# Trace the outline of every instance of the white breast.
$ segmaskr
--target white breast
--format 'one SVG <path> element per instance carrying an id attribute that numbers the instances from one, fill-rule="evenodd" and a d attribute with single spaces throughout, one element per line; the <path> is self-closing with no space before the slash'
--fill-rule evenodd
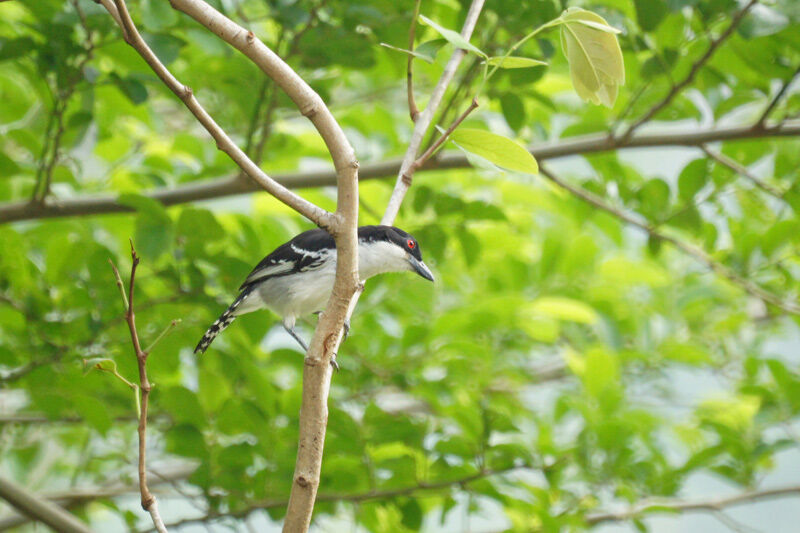
<path id="1" fill-rule="evenodd" d="M 322 310 L 331 294 L 335 279 L 336 265 L 336 250 L 326 250 L 316 253 L 325 258 L 320 267 L 285 276 L 280 276 L 266 280 L 258 286 L 254 294 L 241 304 L 236 314 L 243 314 L 267 307 L 283 317 L 291 316 L 295 317 L 307 315 Z M 359 244 L 359 274 L 362 281 L 381 273 L 410 270 L 405 252 L 396 245 L 384 242 L 372 242 Z"/>

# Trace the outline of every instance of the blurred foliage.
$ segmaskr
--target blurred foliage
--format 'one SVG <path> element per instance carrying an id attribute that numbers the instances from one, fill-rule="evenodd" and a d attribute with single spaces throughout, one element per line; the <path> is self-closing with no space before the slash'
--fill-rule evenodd
<path id="1" fill-rule="evenodd" d="M 333 378 L 317 523 L 355 522 L 368 531 L 432 531 L 488 516 L 514 531 L 582 530 L 594 511 L 655 496 L 676 497 L 694 475 L 712 473 L 743 489 L 754 486 L 775 464 L 777 452 L 798 445 L 790 429 L 800 411 L 800 367 L 796 357 L 797 319 L 766 307 L 687 257 L 535 177 L 484 166 L 480 169 L 420 172 L 397 222 L 416 236 L 438 279 L 434 287 L 412 276 L 387 275 L 369 282 L 338 360 L 343 370 Z M 126 272 L 130 236 L 143 258 L 137 280 L 137 318 L 145 346 L 175 317 L 183 322 L 150 356 L 152 470 L 190 459 L 199 465 L 176 498 L 162 497 L 162 513 L 168 521 L 205 514 L 235 514 L 264 503 L 269 520 L 282 519 L 294 468 L 303 358 L 266 311 L 242 317 L 200 358 L 191 349 L 260 257 L 309 225 L 265 194 L 165 208 L 141 192 L 236 174 L 234 167 L 122 38 L 106 12 L 91 0 L 0 3 L 0 200 L 30 199 L 51 175 L 50 195 L 61 198 L 115 191 L 136 213 L 43 220 L 0 226 L 0 343 L 3 473 L 41 492 L 135 480 L 135 408 L 131 391 L 107 373 L 84 370 L 83 359 L 111 358 L 120 374 L 134 380 L 136 368 L 108 258 Z M 784 193 L 774 198 L 698 152 L 652 149 L 642 159 L 614 152 L 579 156 L 558 167 L 575 183 L 706 252 L 771 291 L 790 298 L 798 294 L 799 140 L 788 138 L 728 142 L 719 149 Z M 513 54 L 548 61 L 549 67 L 500 70 L 481 95 L 481 108 L 464 123 L 527 143 L 608 130 L 621 116 L 630 121 L 643 115 L 686 75 L 739 6 L 734 0 L 569 2 L 590 9 L 620 30 L 626 83 L 612 109 L 585 104 L 574 93 L 556 32 L 543 32 Z M 403 154 L 410 133 L 404 88 L 406 56 L 378 44 L 405 47 L 412 1 L 228 0 L 210 3 L 249 27 L 288 60 L 330 104 L 364 164 Z M 152 48 L 216 119 L 269 172 L 329 166 L 325 146 L 311 127 L 248 60 L 160 0 L 142 0 L 129 6 Z M 655 117 L 680 132 L 704 125 L 751 124 L 800 62 L 800 13 L 790 0 L 757 6 L 699 73 L 693 84 Z M 493 57 L 568 6 L 554 0 L 499 0 L 487 4 L 471 43 Z M 79 509 L 101 531 L 149 527 L 135 500 L 103 499 Z M 435 62 L 415 61 L 416 89 L 422 107 L 452 48 L 430 27 L 418 26 L 417 42 Z M 441 123 L 446 127 L 465 107 L 479 81 L 480 61 L 468 55 Z M 458 29 L 469 4 L 464 0 L 422 3 L 422 13 L 445 28 Z M 374 223 L 391 191 L 389 180 L 363 183 L 361 223 Z M 800 93 L 791 89 L 774 112 L 775 119 L 800 113 Z M 320 189 L 302 193 L 325 208 L 334 208 L 335 191 Z M 221 522 L 244 531 L 243 521 Z"/>

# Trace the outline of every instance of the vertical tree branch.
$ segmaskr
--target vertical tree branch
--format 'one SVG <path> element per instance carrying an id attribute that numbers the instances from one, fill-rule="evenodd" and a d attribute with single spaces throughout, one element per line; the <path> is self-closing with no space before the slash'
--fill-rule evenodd
<path id="1" fill-rule="evenodd" d="M 150 514 L 156 530 L 160 533 L 166 533 L 167 530 L 160 515 L 157 501 L 150 491 L 147 484 L 146 459 L 146 437 L 149 397 L 152 388 L 146 372 L 146 363 L 149 352 L 142 350 L 135 321 L 134 303 L 135 275 L 140 260 L 131 242 L 131 250 L 132 264 L 127 297 L 126 301 L 122 280 L 119 272 L 115 265 L 111 262 L 116 282 L 122 293 L 123 302 L 126 306 L 125 315 L 138 367 L 141 395 L 138 425 L 138 472 L 141 501 L 142 508 Z"/>
<path id="2" fill-rule="evenodd" d="M 419 112 L 415 100 L 413 86 L 413 62 L 414 56 L 408 53 L 407 64 L 407 95 L 409 112 L 412 122 L 416 122 Z M 420 12 L 421 0 L 416 0 L 409 30 L 408 50 L 413 52 L 415 40 L 415 31 L 418 17 Z"/>
<path id="3" fill-rule="evenodd" d="M 382 220 L 382 224 L 392 224 L 396 217 L 405 195 L 410 186 L 414 171 L 410 170 L 417 157 L 423 138 L 431 123 L 435 113 L 442 100 L 445 92 L 453 78 L 458 67 L 466 52 L 457 48 L 453 53 L 432 93 L 427 105 L 417 118 L 410 142 L 399 171 L 396 183 Z M 469 40 L 473 32 L 485 0 L 473 0 L 471 4 L 461 31 L 461 35 L 464 39 Z"/>
<path id="4" fill-rule="evenodd" d="M 284 91 L 317 129 L 330 152 L 337 174 L 337 209 L 330 224 L 326 228 L 334 238 L 337 246 L 337 271 L 332 293 L 318 324 L 306 355 L 303 376 L 303 390 L 299 424 L 298 451 L 293 482 L 283 530 L 287 532 L 304 532 L 309 528 L 319 483 L 328 414 L 327 402 L 329 394 L 331 375 L 331 362 L 338 348 L 344 323 L 357 302 L 356 294 L 360 291 L 357 250 L 358 193 L 358 164 L 353 149 L 340 126 L 317 93 L 287 64 L 250 31 L 238 25 L 202 0 L 169 0 L 173 7 L 191 17 L 248 57 Z"/>

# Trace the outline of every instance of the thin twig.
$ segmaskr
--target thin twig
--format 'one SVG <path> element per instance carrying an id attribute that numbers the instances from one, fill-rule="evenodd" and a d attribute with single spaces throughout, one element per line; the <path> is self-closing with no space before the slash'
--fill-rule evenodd
<path id="1" fill-rule="evenodd" d="M 748 168 L 731 158 L 720 152 L 716 152 L 710 149 L 704 144 L 699 146 L 700 150 L 708 157 L 723 166 L 744 177 L 760 189 L 778 199 L 783 200 L 784 192 L 772 186 L 753 174 Z"/>
<path id="2" fill-rule="evenodd" d="M 128 325 L 135 357 L 136 357 L 139 374 L 139 390 L 141 391 L 139 421 L 137 430 L 139 443 L 138 450 L 138 472 L 141 501 L 142 508 L 151 515 L 154 526 L 159 533 L 166 533 L 167 531 L 159 512 L 157 500 L 150 491 L 147 484 L 146 457 L 146 437 L 149 396 L 152 388 L 146 372 L 147 351 L 142 350 L 136 326 L 134 306 L 135 284 L 136 271 L 140 260 L 131 241 L 131 256 L 132 260 L 130 278 L 128 287 L 127 300 L 125 298 L 124 289 L 122 289 L 122 298 L 126 305 L 125 318 Z M 123 285 L 117 268 L 112 261 L 111 265 L 118 285 Z M 123 12 L 122 17 L 127 16 Z M 124 5 L 120 10 L 124 10 Z"/>
<path id="3" fill-rule="evenodd" d="M 619 138 L 610 139 L 606 133 L 584 135 L 530 145 L 529 150 L 539 161 L 561 158 L 579 154 L 588 154 L 644 147 L 666 148 L 676 146 L 696 146 L 712 142 L 785 137 L 795 137 L 800 134 L 800 119 L 767 125 L 760 129 L 753 129 L 751 125 L 725 126 L 664 132 L 638 133 L 626 141 Z M 25 220 L 126 212 L 135 211 L 132 207 L 120 203 L 116 194 L 98 194 L 72 198 L 66 198 L 40 205 L 19 201 L 0 204 L 0 224 Z M 154 190 L 142 194 L 167 206 L 202 200 L 249 193 L 262 190 L 256 183 L 239 180 L 238 175 Z M 326 170 L 294 172 L 273 176 L 277 182 L 290 189 L 337 185 L 337 175 L 335 169 Z M 366 180 L 396 177 L 402 165 L 402 159 L 396 158 L 365 165 L 359 168 L 359 180 Z M 466 157 L 459 150 L 441 153 L 417 171 L 463 168 L 471 166 Z"/>
<path id="4" fill-rule="evenodd" d="M 410 168 L 416 160 L 424 136 L 429 127 L 447 89 L 454 76 L 456 71 L 466 52 L 456 47 L 433 91 L 426 107 L 418 116 L 409 144 L 398 173 L 397 180 L 382 220 L 382 224 L 391 225 L 398 214 L 400 206 L 411 184 L 413 172 L 409 173 Z M 473 32 L 485 0 L 473 0 L 471 4 L 461 31 L 461 35 L 464 39 L 469 40 Z"/>
<path id="5" fill-rule="evenodd" d="M 37 167 L 36 180 L 31 197 L 31 203 L 42 205 L 50 191 L 55 167 L 59 160 L 61 141 L 65 132 L 64 116 L 69 102 L 83 76 L 83 69 L 93 57 L 95 46 L 92 29 L 88 25 L 86 17 L 77 0 L 71 0 L 85 34 L 84 54 L 75 66 L 74 73 L 66 79 L 64 87 L 51 92 L 54 100 L 53 109 L 45 129 L 45 138 L 39 163 Z"/>
<path id="6" fill-rule="evenodd" d="M 781 100 L 791 85 L 800 73 L 800 64 L 789 79 L 785 80 L 780 89 L 771 100 L 759 118 L 754 125 L 754 128 L 762 128 L 772 112 Z"/>
<path id="7" fill-rule="evenodd" d="M 154 340 L 147 348 L 145 351 L 145 353 L 149 354 L 161 340 L 174 330 L 177 326 L 177 325 L 181 323 L 181 319 L 173 319 L 170 323 Z"/>
<path id="8" fill-rule="evenodd" d="M 471 112 L 479 106 L 477 99 L 473 98 L 469 106 L 427 150 L 413 163 L 409 170 L 412 173 L 426 163 L 427 161 L 448 138 L 452 133 L 467 117 Z"/>
<path id="9" fill-rule="evenodd" d="M 419 112 L 415 101 L 413 85 L 413 65 L 414 55 L 409 53 L 407 60 L 407 94 L 409 113 L 412 122 L 416 122 Z M 409 29 L 408 50 L 413 52 L 415 41 L 415 31 L 418 17 L 420 12 L 421 0 L 416 0 Z"/>
<path id="10" fill-rule="evenodd" d="M 691 84 L 704 65 L 710 60 L 714 53 L 722 43 L 730 37 L 741 22 L 746 14 L 757 4 L 759 0 L 750 0 L 747 5 L 735 14 L 727 28 L 715 39 L 712 39 L 708 48 L 704 54 L 692 65 L 688 74 L 681 82 L 673 85 L 665 97 L 649 109 L 647 113 L 628 128 L 621 136 L 622 140 L 626 140 L 640 127 L 651 120 L 654 116 L 671 103 L 674 98 L 686 87 Z"/>
<path id="11" fill-rule="evenodd" d="M 716 260 L 703 250 L 670 235 L 665 234 L 650 224 L 639 219 L 608 204 L 601 198 L 582 188 L 571 185 L 540 165 L 540 173 L 559 186 L 580 199 L 612 215 L 626 223 L 645 231 L 652 238 L 669 243 L 706 266 L 716 273 L 725 278 L 751 295 L 786 312 L 793 314 L 800 314 L 800 304 L 793 301 L 786 301 L 780 296 L 770 292 L 726 266 Z"/>
<path id="12" fill-rule="evenodd" d="M 659 512 L 715 512 L 726 508 L 749 503 L 785 497 L 791 497 L 800 495 L 800 485 L 754 490 L 740 493 L 729 497 L 700 500 L 660 500 L 644 501 L 632 508 L 617 512 L 600 512 L 589 514 L 586 519 L 588 523 L 593 525 L 606 522 L 626 521 L 646 514 L 650 515 Z"/>
<path id="13" fill-rule="evenodd" d="M 122 26 L 126 42 L 135 49 L 167 87 L 179 98 L 216 141 L 217 147 L 228 155 L 242 170 L 260 186 L 279 200 L 297 211 L 319 226 L 329 228 L 333 223 L 333 215 L 297 195 L 275 181 L 260 169 L 229 137 L 200 104 L 189 87 L 182 84 L 161 62 L 142 38 L 129 14 L 124 0 L 101 0 L 102 4 Z"/>
<path id="14" fill-rule="evenodd" d="M 503 468 L 493 469 L 485 469 L 456 479 L 432 482 L 423 481 L 411 486 L 388 489 L 379 489 L 353 494 L 319 494 L 317 500 L 323 502 L 342 502 L 359 503 L 367 501 L 389 499 L 405 496 L 414 496 L 443 491 L 456 487 L 463 487 L 477 481 L 494 476 L 507 474 L 517 471 L 530 470 L 534 468 L 526 465 L 514 465 Z M 211 513 L 206 516 L 182 520 L 169 524 L 169 527 L 180 527 L 192 524 L 205 523 L 210 520 L 230 517 L 243 518 L 258 510 L 280 508 L 286 505 L 286 500 L 263 500 L 258 502 L 254 502 L 240 509 L 221 513 Z"/>

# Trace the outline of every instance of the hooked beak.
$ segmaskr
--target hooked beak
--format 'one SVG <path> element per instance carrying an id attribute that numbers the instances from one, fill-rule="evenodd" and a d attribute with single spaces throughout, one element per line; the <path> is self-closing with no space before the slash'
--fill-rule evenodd
<path id="1" fill-rule="evenodd" d="M 430 269 L 426 266 L 424 262 L 417 260 L 414 256 L 409 256 L 408 260 L 413 270 L 417 273 L 422 277 L 432 282 L 434 281 L 434 277 Z"/>

